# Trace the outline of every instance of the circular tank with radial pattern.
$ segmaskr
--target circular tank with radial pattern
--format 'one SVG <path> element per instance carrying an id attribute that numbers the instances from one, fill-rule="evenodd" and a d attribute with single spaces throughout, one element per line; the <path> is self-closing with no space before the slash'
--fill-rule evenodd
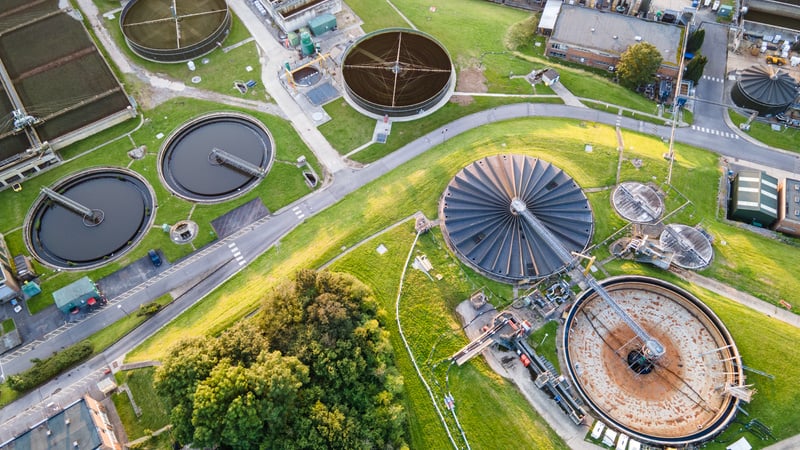
<path id="1" fill-rule="evenodd" d="M 545 277 L 565 270 L 565 264 L 554 249 L 545 242 L 522 216 L 512 211 L 511 205 L 514 200 L 522 200 L 530 212 L 557 238 L 567 251 L 583 252 L 591 240 L 594 224 L 589 202 L 579 186 L 562 170 L 545 161 L 525 155 L 494 155 L 474 162 L 463 169 L 449 182 L 440 203 L 441 227 L 447 244 L 461 260 L 489 278 L 508 283 L 523 282 Z"/>
<path id="2" fill-rule="evenodd" d="M 408 29 L 385 29 L 368 34 L 356 41 L 346 50 L 342 65 L 342 73 L 344 82 L 345 98 L 353 107 L 365 114 L 378 118 L 388 116 L 396 119 L 424 114 L 444 104 L 455 88 L 455 70 L 449 55 L 445 48 L 432 37 L 419 31 Z"/>
<path id="3" fill-rule="evenodd" d="M 740 354 L 731 335 L 713 311 L 691 294 L 665 281 L 641 276 L 621 276 L 604 280 L 600 283 L 618 305 L 650 335 L 663 344 L 666 353 L 643 370 L 638 366 L 641 344 L 635 333 L 612 307 L 592 290 L 582 292 L 566 316 L 560 351 L 566 364 L 564 368 L 578 392 L 599 419 L 610 427 L 640 442 L 658 446 L 679 447 L 705 442 L 722 432 L 735 418 L 740 398 L 748 396 Z"/>
<path id="4" fill-rule="evenodd" d="M 731 91 L 731 98 L 736 105 L 758 111 L 759 115 L 777 114 L 783 112 L 798 97 L 798 82 L 784 69 L 773 66 L 759 66 L 750 67 L 742 72 Z"/>
<path id="5" fill-rule="evenodd" d="M 152 61 L 168 63 L 184 62 L 204 55 L 219 47 L 229 33 L 231 26 L 231 15 L 225 0 L 131 0 L 124 7 L 120 16 L 120 23 L 124 37 L 131 50 L 141 57 Z"/>

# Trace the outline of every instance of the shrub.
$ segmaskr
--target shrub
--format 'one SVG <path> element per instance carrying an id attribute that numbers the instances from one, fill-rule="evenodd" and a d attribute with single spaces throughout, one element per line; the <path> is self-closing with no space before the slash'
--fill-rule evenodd
<path id="1" fill-rule="evenodd" d="M 18 392 L 24 392 L 33 389 L 55 377 L 57 375 L 91 356 L 93 349 L 91 342 L 87 341 L 83 341 L 60 352 L 53 353 L 53 356 L 43 360 L 33 360 L 35 366 L 19 374 L 8 377 L 7 383 L 10 388 Z"/>

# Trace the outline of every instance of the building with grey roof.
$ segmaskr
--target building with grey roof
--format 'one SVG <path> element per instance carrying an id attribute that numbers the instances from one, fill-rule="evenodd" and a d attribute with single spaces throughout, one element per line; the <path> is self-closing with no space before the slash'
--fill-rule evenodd
<path id="1" fill-rule="evenodd" d="M 264 12 L 268 13 L 278 27 L 284 32 L 289 33 L 307 25 L 310 20 L 323 14 L 336 14 L 342 10 L 342 0 L 256 0 L 256 4 L 260 5 L 264 8 Z"/>
<path id="2" fill-rule="evenodd" d="M 739 221 L 762 227 L 769 227 L 778 217 L 778 190 L 777 179 L 761 171 L 753 170 L 743 170 L 738 172 L 733 182 L 728 215 L 730 219 Z"/>
<path id="3" fill-rule="evenodd" d="M 648 42 L 656 47 L 661 54 L 663 61 L 658 73 L 665 76 L 677 77 L 682 43 L 683 28 L 676 25 L 659 22 L 648 21 L 631 16 L 572 5 L 563 4 L 545 51 L 548 56 L 561 58 L 588 66 L 606 69 L 616 66 L 622 53 L 630 46 L 640 42 Z"/>
<path id="4" fill-rule="evenodd" d="M 778 189 L 779 206 L 778 209 L 778 219 L 775 225 L 774 229 L 782 233 L 800 237 L 800 180 L 788 178 L 781 180 Z"/>
<path id="5" fill-rule="evenodd" d="M 45 419 L 11 440 L 0 444 L 0 450 L 30 449 L 72 449 L 105 450 L 121 450 L 122 446 L 113 432 L 104 407 L 87 395 L 82 399 L 66 407 L 59 412 Z"/>

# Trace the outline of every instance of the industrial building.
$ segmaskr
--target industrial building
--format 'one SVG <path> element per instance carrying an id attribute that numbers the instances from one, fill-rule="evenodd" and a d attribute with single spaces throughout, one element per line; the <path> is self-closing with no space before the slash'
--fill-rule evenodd
<path id="1" fill-rule="evenodd" d="M 731 186 L 728 218 L 766 228 L 772 225 L 778 217 L 778 180 L 762 171 L 752 170 L 741 170 L 736 175 Z"/>
<path id="2" fill-rule="evenodd" d="M 123 448 L 113 431 L 113 427 L 107 415 L 105 407 L 97 401 L 86 395 L 86 396 L 33 426 L 24 433 L 5 443 L 0 444 L 0 450 L 33 449 L 60 449 L 68 448 L 98 450 L 119 450 Z"/>
<path id="3" fill-rule="evenodd" d="M 336 14 L 342 10 L 342 0 L 254 0 L 261 4 L 277 26 L 284 32 L 287 33 L 297 30 L 308 25 L 309 22 L 316 17 L 325 14 Z"/>
<path id="4" fill-rule="evenodd" d="M 619 61 L 621 54 L 631 46 L 640 42 L 648 42 L 656 47 L 661 54 L 663 61 L 657 73 L 663 76 L 677 77 L 680 60 L 683 28 L 673 24 L 643 20 L 636 17 L 567 4 L 562 4 L 552 28 L 552 32 L 547 43 L 546 55 L 597 68 L 613 70 Z M 549 14 L 543 14 L 542 19 L 549 18 L 556 12 L 553 6 Z M 543 26 L 547 27 L 551 25 L 539 23 L 540 33 Z"/>
<path id="5" fill-rule="evenodd" d="M 791 235 L 800 237 L 800 180 L 785 178 L 779 183 L 778 190 L 778 197 L 779 201 L 778 208 L 778 219 L 774 226 L 775 231 Z"/>
<path id="6" fill-rule="evenodd" d="M 101 296 L 95 284 L 88 277 L 84 277 L 54 292 L 53 293 L 54 302 L 60 311 L 66 315 L 75 314 L 86 308 L 94 305 L 101 301 Z"/>

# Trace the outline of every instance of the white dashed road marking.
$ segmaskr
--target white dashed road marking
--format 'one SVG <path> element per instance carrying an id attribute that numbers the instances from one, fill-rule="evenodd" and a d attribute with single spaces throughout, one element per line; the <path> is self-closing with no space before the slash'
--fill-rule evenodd
<path id="1" fill-rule="evenodd" d="M 292 210 L 293 212 L 299 220 L 302 220 L 305 216 L 300 207 L 299 206 L 295 206 Z"/>
<path id="2" fill-rule="evenodd" d="M 232 243 L 228 245 L 234 257 L 237 261 L 240 266 L 246 264 L 246 261 L 242 255 L 241 251 L 237 247 L 236 243 Z"/>
<path id="3" fill-rule="evenodd" d="M 727 138 L 734 139 L 740 139 L 739 135 L 735 133 L 706 128 L 704 127 L 700 127 L 693 125 L 690 127 L 694 130 L 709 134 L 720 136 Z"/>

